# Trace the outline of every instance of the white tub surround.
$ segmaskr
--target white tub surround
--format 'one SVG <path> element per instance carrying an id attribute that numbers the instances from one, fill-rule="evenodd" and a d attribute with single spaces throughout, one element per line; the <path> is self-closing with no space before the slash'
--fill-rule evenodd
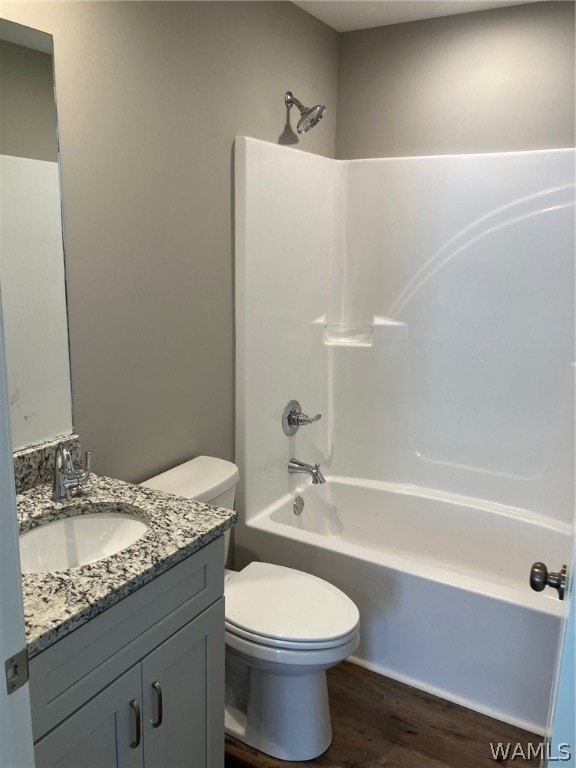
<path id="1" fill-rule="evenodd" d="M 542 559 L 555 571 L 567 560 L 574 502 L 574 150 L 457 156 L 335 161 L 241 137 L 236 148 L 237 461 L 241 478 L 237 505 L 241 521 L 235 532 L 237 567 L 257 558 L 309 571 L 336 584 L 358 604 L 362 618 L 358 662 L 491 715 L 542 732 L 562 605 L 548 594 L 532 594 L 527 580 L 531 564 Z M 322 413 L 322 419 L 288 438 L 281 429 L 282 410 L 294 398 L 308 414 Z M 288 475 L 287 464 L 292 457 L 319 466 L 329 483 L 312 487 L 304 475 Z M 305 511 L 297 518 L 290 509 L 297 494 L 304 496 Z"/>

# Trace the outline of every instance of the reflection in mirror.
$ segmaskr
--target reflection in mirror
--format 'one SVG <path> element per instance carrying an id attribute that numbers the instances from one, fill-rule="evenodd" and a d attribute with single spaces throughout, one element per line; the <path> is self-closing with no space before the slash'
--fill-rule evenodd
<path id="1" fill-rule="evenodd" d="M 51 36 L 4 20 L 0 20 L 0 211 L 0 287 L 2 295 L 13 449 L 17 450 L 72 432 L 72 415 L 59 169 Z"/>

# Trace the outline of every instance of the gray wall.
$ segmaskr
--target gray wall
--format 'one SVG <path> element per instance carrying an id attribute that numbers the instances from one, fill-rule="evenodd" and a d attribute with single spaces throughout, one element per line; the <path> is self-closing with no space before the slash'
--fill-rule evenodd
<path id="1" fill-rule="evenodd" d="M 334 157 L 338 34 L 289 2 L 130 2 L 2 3 L 3 17 L 53 34 L 61 151 L 75 427 L 85 447 L 93 450 L 95 470 L 134 482 L 201 452 L 231 459 L 233 452 L 233 353 L 232 150 L 235 135 L 248 135 L 276 143 L 285 128 L 284 90 L 291 89 L 303 102 L 323 100 L 330 112 L 316 129 L 300 139 L 299 148 Z"/>
<path id="2" fill-rule="evenodd" d="M 2 2 L 2 16 L 53 34 L 60 129 L 75 427 L 94 454 L 95 470 L 134 482 L 200 452 L 230 458 L 233 454 L 233 347 L 232 150 L 234 136 L 244 134 L 276 143 L 284 131 L 283 92 L 289 88 L 303 101 L 326 103 L 329 113 L 314 130 L 300 139 L 299 148 L 333 157 L 336 150 L 336 109 L 338 105 L 338 156 L 344 158 L 388 155 L 473 152 L 573 145 L 574 135 L 573 4 L 545 3 L 444 18 L 340 35 L 288 2 L 90 2 L 57 3 Z"/>
<path id="3" fill-rule="evenodd" d="M 43 160 L 57 161 L 56 112 L 54 97 L 52 57 L 48 54 L 33 50 L 5 41 L 0 41 L 0 154 Z"/>
<path id="4" fill-rule="evenodd" d="M 497 9 L 347 33 L 341 36 L 338 106 L 337 157 L 344 159 L 371 157 L 525 150 L 574 146 L 574 2 L 551 2 Z"/>

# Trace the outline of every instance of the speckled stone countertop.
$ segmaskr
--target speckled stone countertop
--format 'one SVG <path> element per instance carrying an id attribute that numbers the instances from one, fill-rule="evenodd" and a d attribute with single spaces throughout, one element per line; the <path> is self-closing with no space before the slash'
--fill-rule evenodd
<path id="1" fill-rule="evenodd" d="M 100 476 L 93 475 L 79 494 L 73 494 L 68 502 L 52 502 L 52 485 L 44 484 L 17 495 L 18 519 L 21 533 L 43 524 L 74 515 L 96 512 L 100 504 L 136 507 L 130 511 L 148 523 L 149 528 L 141 538 L 124 550 L 96 562 L 64 571 L 22 575 L 27 648 L 31 658 L 210 542 L 230 528 L 237 519 L 234 512 L 147 488 Z"/>

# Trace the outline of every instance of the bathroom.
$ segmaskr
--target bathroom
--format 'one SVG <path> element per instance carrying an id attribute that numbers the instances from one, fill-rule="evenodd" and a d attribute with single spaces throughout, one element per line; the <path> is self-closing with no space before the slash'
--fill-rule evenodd
<path id="1" fill-rule="evenodd" d="M 328 113 L 316 128 L 299 138 L 298 149 L 326 157 L 345 159 L 550 149 L 574 146 L 572 3 L 536 3 L 412 22 L 375 32 L 339 33 L 291 3 L 4 3 L 1 7 L 4 18 L 53 34 L 61 153 L 74 422 L 97 472 L 134 483 L 199 454 L 234 459 L 234 297 L 233 222 L 234 136 L 247 136 L 277 144 L 287 128 L 283 96 L 288 87 L 306 103 L 326 103 Z M 387 52 L 375 60 L 372 52 L 382 47 Z M 312 416 L 316 404 L 302 402 Z"/>

